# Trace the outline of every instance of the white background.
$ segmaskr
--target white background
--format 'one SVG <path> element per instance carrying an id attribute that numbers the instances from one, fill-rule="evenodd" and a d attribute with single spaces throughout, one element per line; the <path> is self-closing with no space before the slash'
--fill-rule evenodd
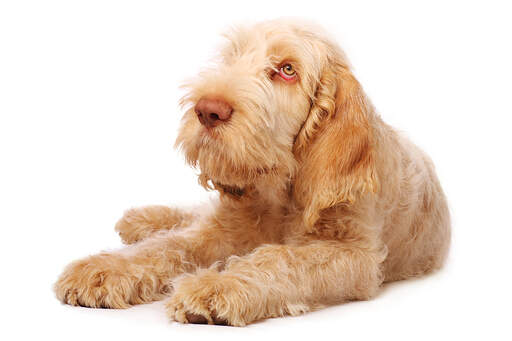
<path id="1" fill-rule="evenodd" d="M 133 1 L 16 1 L 0 1 L 0 295 L 1 326 L 0 338 L 7 339 L 190 339 L 361 339 L 510 339 L 511 271 L 511 118 L 511 11 L 506 2 L 364 1 L 255 1 L 251 2 Z M 220 40 L 218 33 L 233 24 L 284 16 L 305 17 L 324 25 L 343 46 L 355 68 L 355 72 L 385 121 L 404 131 L 433 157 L 450 203 L 453 219 L 453 242 L 448 264 L 442 271 L 424 278 L 388 285 L 372 301 L 349 303 L 299 317 L 267 320 L 244 328 L 181 325 L 167 321 L 162 302 L 121 310 L 98 310 L 60 305 L 50 288 L 65 265 L 70 261 L 98 251 L 122 246 L 112 227 L 125 208 L 149 204 L 196 204 L 210 195 L 197 185 L 195 171 L 185 166 L 181 156 L 172 148 L 181 114 L 178 104 L 180 83 L 204 65 Z"/>

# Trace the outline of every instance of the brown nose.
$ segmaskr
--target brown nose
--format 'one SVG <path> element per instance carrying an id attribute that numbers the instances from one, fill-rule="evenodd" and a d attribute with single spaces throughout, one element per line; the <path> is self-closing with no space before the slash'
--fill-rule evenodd
<path id="1" fill-rule="evenodd" d="M 224 101 L 220 99 L 215 99 L 201 98 L 196 104 L 194 109 L 196 113 L 201 124 L 207 127 L 214 127 L 220 124 L 229 120 L 231 116 L 232 112 L 232 108 L 229 104 Z"/>

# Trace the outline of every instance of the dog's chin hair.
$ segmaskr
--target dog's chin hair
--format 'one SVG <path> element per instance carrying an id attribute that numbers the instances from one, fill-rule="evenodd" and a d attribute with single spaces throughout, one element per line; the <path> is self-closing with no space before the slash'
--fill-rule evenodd
<path id="1" fill-rule="evenodd" d="M 266 158 L 262 155 L 258 160 L 253 160 L 250 162 L 245 162 L 232 157 L 229 152 L 229 147 L 223 146 L 220 149 L 218 143 L 213 143 L 195 150 L 196 152 L 189 154 L 196 156 L 192 159 L 188 159 L 189 164 L 200 170 L 199 182 L 205 189 L 215 189 L 214 184 L 218 184 L 220 188 L 225 187 L 233 188 L 243 190 L 249 188 L 265 186 L 270 183 L 275 184 L 287 182 L 295 171 L 295 163 L 286 161 L 295 159 L 282 157 L 280 162 L 267 162 L 271 159 L 277 158 Z"/>
<path id="2" fill-rule="evenodd" d="M 283 202 L 289 194 L 291 179 L 291 175 L 284 168 L 283 170 L 276 166 L 269 169 L 256 169 L 248 171 L 247 174 L 251 174 L 247 178 L 241 179 L 239 177 L 238 181 L 221 182 L 214 180 L 217 178 L 202 172 L 199 177 L 199 183 L 208 190 L 217 190 L 221 193 L 238 200 L 244 198 L 250 198 L 254 199 L 256 195 L 262 201 L 277 205 Z"/>
<path id="3" fill-rule="evenodd" d="M 201 173 L 199 181 L 202 186 L 208 189 L 213 189 L 212 183 L 222 184 L 223 186 L 236 187 L 242 189 L 247 187 L 269 182 L 274 183 L 282 181 L 275 178 L 284 178 L 288 179 L 295 173 L 296 167 L 296 162 L 291 151 L 286 151 L 285 148 L 274 149 L 274 153 L 264 155 L 263 148 L 253 148 L 250 159 L 247 153 L 243 153 L 238 150 L 238 155 L 236 147 L 229 144 L 229 139 L 223 141 L 222 137 L 219 139 L 206 135 L 201 136 L 197 136 L 196 142 L 190 149 L 190 145 L 184 148 L 187 163 L 193 167 L 199 169 Z"/>
<path id="4" fill-rule="evenodd" d="M 247 166 L 240 166 L 232 169 L 224 167 L 216 168 L 201 166 L 201 162 L 198 162 L 199 168 L 201 172 L 199 179 L 200 184 L 207 189 L 213 189 L 212 184 L 217 184 L 221 187 L 231 187 L 241 189 L 252 187 L 263 182 L 267 182 L 271 178 L 278 178 L 282 177 L 282 170 L 277 166 L 269 166 L 250 168 Z"/>

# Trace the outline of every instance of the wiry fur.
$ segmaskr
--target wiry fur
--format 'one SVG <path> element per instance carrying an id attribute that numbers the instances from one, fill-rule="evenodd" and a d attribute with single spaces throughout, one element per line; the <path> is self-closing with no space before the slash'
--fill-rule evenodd
<path id="1" fill-rule="evenodd" d="M 65 303 L 95 307 L 121 308 L 170 296 L 166 305 L 169 317 L 181 322 L 227 323 L 238 326 L 269 317 L 299 314 L 326 305 L 350 300 L 371 298 L 385 281 L 398 280 L 427 273 L 442 266 L 449 247 L 450 223 L 446 201 L 430 159 L 420 150 L 382 121 L 352 73 L 342 51 L 315 28 L 303 24 L 283 21 L 271 21 L 231 31 L 216 67 L 204 71 L 187 85 L 188 93 L 182 100 L 186 110 L 177 142 L 189 163 L 201 170 L 200 181 L 203 186 L 220 191 L 220 198 L 212 212 L 187 212 L 172 208 L 153 206 L 127 211 L 116 227 L 128 247 L 121 250 L 92 256 L 69 265 L 55 285 L 57 297 Z M 234 108 L 230 121 L 208 130 L 200 124 L 192 107 L 203 96 L 221 98 Z M 299 77 L 295 83 L 288 83 L 273 75 L 282 62 L 292 63 Z"/>

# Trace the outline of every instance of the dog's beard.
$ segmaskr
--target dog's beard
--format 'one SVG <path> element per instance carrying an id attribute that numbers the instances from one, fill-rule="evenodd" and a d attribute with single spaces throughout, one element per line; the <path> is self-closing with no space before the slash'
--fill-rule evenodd
<path id="1" fill-rule="evenodd" d="M 204 187 L 222 189 L 226 191 L 240 194 L 245 189 L 252 186 L 263 178 L 273 177 L 286 173 L 290 173 L 289 166 L 283 160 L 289 159 L 290 151 L 286 152 L 284 148 L 268 147 L 263 146 L 273 146 L 277 144 L 262 133 L 255 138 L 247 134 L 233 137 L 225 133 L 219 134 L 215 137 L 199 133 L 194 140 L 182 144 L 186 156 L 187 162 L 201 171 L 200 182 Z"/>
<path id="2" fill-rule="evenodd" d="M 247 115 L 247 120 L 236 119 L 209 131 L 198 123 L 193 112 L 184 121 L 176 144 L 181 147 L 185 155 L 187 163 L 200 170 L 200 183 L 206 188 L 224 188 L 227 192 L 240 193 L 245 189 L 251 187 L 262 180 L 280 177 L 289 178 L 296 168 L 296 164 L 292 151 L 292 141 L 286 142 L 276 140 L 272 128 L 272 123 L 262 120 L 263 115 Z"/>
<path id="3" fill-rule="evenodd" d="M 201 172 L 203 180 L 201 182 L 205 180 L 222 186 L 242 189 L 255 183 L 260 177 L 268 174 L 277 168 L 274 164 L 267 163 L 263 155 L 259 158 L 239 158 L 236 152 L 233 151 L 230 146 L 224 145 L 216 141 L 211 141 L 208 143 L 203 143 L 198 150 L 197 159 L 197 165 Z"/>

